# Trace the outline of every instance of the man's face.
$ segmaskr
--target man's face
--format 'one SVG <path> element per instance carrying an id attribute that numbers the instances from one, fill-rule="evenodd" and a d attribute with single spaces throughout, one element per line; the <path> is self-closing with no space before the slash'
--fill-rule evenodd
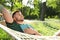
<path id="1" fill-rule="evenodd" d="M 14 16 L 14 20 L 19 21 L 24 21 L 24 17 L 21 12 L 16 12 L 16 14 Z"/>

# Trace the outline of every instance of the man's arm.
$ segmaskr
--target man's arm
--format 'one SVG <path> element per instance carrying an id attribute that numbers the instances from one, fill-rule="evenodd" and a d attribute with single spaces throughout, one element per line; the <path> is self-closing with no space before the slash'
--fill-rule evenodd
<path id="1" fill-rule="evenodd" d="M 6 22 L 11 23 L 13 22 L 13 19 L 8 10 L 1 5 L 0 6 L 0 10 L 3 15 L 4 18 Z"/>
<path id="2" fill-rule="evenodd" d="M 37 31 L 30 29 L 32 28 L 27 28 L 29 29 L 25 29 L 24 32 L 28 34 L 37 35 L 41 36 L 42 35 L 37 32 Z"/>

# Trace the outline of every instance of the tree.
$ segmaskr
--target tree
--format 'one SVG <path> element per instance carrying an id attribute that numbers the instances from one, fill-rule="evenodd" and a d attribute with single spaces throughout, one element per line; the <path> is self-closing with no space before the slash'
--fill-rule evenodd
<path id="1" fill-rule="evenodd" d="M 13 11 L 19 8 L 21 9 L 23 7 L 22 2 L 22 0 L 1 0 L 0 3 L 1 4 L 8 8 L 9 9 L 11 10 L 9 11 Z"/>
<path id="2" fill-rule="evenodd" d="M 45 2 L 43 3 L 42 4 L 41 11 L 41 15 L 40 20 L 42 21 L 46 20 L 43 18 L 45 18 L 46 8 L 46 2 Z"/>
<path id="3" fill-rule="evenodd" d="M 60 0 L 47 0 L 47 11 L 46 16 L 49 16 L 52 18 L 53 17 L 54 19 L 56 15 L 57 17 L 58 18 L 60 14 L 59 9 L 60 11 L 60 6 L 59 8 L 60 4 Z M 47 17 L 47 18 L 48 18 L 49 17 Z"/>
<path id="4" fill-rule="evenodd" d="M 40 20 L 43 21 L 45 20 L 46 8 L 46 2 L 47 1 L 41 3 L 41 11 Z M 44 0 L 42 0 L 42 1 L 43 1 Z"/>
<path id="5" fill-rule="evenodd" d="M 56 0 L 57 7 L 56 8 L 56 12 L 58 13 L 58 17 L 60 20 L 60 0 Z"/>

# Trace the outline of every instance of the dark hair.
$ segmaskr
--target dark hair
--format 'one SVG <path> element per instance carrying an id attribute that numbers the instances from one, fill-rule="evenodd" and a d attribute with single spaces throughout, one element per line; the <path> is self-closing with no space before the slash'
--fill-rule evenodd
<path id="1" fill-rule="evenodd" d="M 17 12 L 22 12 L 18 10 L 19 11 L 15 11 L 12 15 L 13 18 L 14 16 Z"/>

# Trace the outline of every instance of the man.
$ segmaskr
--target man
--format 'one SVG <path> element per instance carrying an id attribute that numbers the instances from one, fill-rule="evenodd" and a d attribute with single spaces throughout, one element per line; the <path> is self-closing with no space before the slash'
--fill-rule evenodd
<path id="1" fill-rule="evenodd" d="M 29 34 L 36 35 L 40 35 L 38 32 L 33 29 L 30 25 L 26 24 L 24 24 L 24 17 L 21 12 L 22 11 L 15 11 L 12 16 L 10 14 L 8 10 L 1 5 L 0 6 L 0 12 L 2 13 L 5 20 L 7 26 L 12 29 L 18 31 L 23 32 Z"/>

